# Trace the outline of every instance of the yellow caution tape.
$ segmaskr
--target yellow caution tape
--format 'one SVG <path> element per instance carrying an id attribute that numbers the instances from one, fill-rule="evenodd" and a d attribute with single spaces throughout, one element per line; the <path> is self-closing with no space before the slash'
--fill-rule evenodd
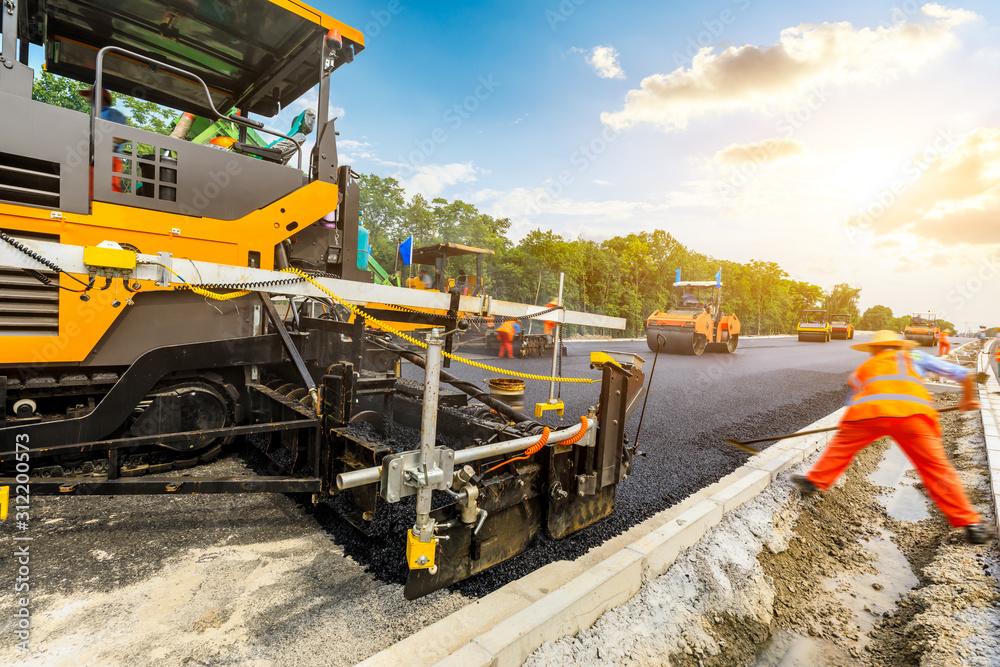
<path id="1" fill-rule="evenodd" d="M 369 315 L 360 308 L 344 300 L 325 286 L 303 271 L 293 268 L 282 269 L 282 272 L 297 274 L 325 293 L 333 299 L 347 308 L 357 317 L 363 318 L 376 327 L 401 338 L 426 350 L 427 344 L 413 337 L 399 331 L 390 325 Z M 566 378 L 536 375 L 506 370 L 460 357 L 442 350 L 444 356 L 455 361 L 483 370 L 518 378 L 551 382 L 587 384 L 598 383 L 601 379 L 571 378 Z"/>

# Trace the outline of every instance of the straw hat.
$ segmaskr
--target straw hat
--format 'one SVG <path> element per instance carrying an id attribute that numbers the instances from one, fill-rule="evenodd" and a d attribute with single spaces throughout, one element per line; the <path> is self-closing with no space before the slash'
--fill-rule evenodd
<path id="1" fill-rule="evenodd" d="M 881 330 L 874 333 L 868 342 L 852 345 L 850 348 L 864 352 L 871 352 L 883 349 L 911 349 L 917 346 L 918 342 L 902 339 L 897 332 L 889 330 Z"/>

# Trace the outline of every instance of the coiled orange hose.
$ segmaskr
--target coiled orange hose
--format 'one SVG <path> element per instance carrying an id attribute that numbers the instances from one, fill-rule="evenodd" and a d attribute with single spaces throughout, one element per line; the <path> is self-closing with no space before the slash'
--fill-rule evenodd
<path id="1" fill-rule="evenodd" d="M 539 452 L 547 443 L 550 432 L 549 427 L 544 427 L 540 440 L 525 450 L 524 454 L 518 457 L 505 461 L 490 468 L 485 472 L 490 472 L 507 464 L 516 461 L 525 459 Z M 567 445 L 573 445 L 580 441 L 585 435 L 588 429 L 588 418 L 585 416 L 581 416 L 581 428 L 576 435 L 558 444 Z"/>
<path id="2" fill-rule="evenodd" d="M 543 432 L 538 442 L 537 442 L 526 449 L 523 455 L 510 459 L 494 466 L 487 470 L 487 473 L 515 461 L 522 460 L 527 458 L 535 454 L 543 448 L 547 442 L 551 430 L 547 427 L 543 427 Z"/>
<path id="3" fill-rule="evenodd" d="M 581 430 L 575 435 L 559 444 L 566 445 L 571 445 L 575 444 L 583 438 L 586 433 L 588 429 L 588 420 L 586 416 L 581 416 Z"/>

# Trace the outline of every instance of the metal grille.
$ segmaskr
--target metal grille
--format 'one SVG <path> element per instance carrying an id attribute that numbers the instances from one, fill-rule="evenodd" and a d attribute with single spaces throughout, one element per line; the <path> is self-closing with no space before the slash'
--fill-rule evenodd
<path id="1" fill-rule="evenodd" d="M 20 270 L 0 269 L 0 336 L 58 336 L 59 310 L 58 274 L 42 270 L 38 272 L 53 280 L 53 285 L 46 285 Z M 39 234 L 5 229 L 4 231 L 19 240 L 59 242 L 58 236 Z"/>
<path id="2" fill-rule="evenodd" d="M 175 152 L 166 149 L 116 137 L 115 142 L 120 147 L 113 155 L 112 163 L 113 179 L 120 179 L 117 185 L 117 191 L 124 193 L 131 193 L 138 197 L 173 202 L 177 200 L 177 157 Z"/>
<path id="3" fill-rule="evenodd" d="M 60 208 L 60 167 L 58 163 L 0 152 L 0 201 L 44 207 L 56 209 Z"/>

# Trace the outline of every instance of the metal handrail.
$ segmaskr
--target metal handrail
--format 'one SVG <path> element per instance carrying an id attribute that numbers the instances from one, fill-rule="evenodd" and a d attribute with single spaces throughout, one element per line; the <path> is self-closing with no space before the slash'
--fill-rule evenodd
<path id="1" fill-rule="evenodd" d="M 109 52 L 116 52 L 179 75 L 199 83 L 205 92 L 209 108 L 215 113 L 217 120 L 225 120 L 281 138 L 293 141 L 298 158 L 297 167 L 300 171 L 302 167 L 302 145 L 292 137 L 268 129 L 261 123 L 243 118 L 224 115 L 215 107 L 207 84 L 199 77 L 192 73 L 134 52 L 115 46 L 105 46 L 98 51 L 96 63 L 96 78 L 92 95 L 91 114 L 91 137 L 95 132 L 95 120 L 99 116 L 99 112 L 95 114 L 95 110 L 99 109 L 103 92 L 103 63 L 104 55 Z M 93 160 L 93 144 L 91 150 L 91 160 Z"/>

